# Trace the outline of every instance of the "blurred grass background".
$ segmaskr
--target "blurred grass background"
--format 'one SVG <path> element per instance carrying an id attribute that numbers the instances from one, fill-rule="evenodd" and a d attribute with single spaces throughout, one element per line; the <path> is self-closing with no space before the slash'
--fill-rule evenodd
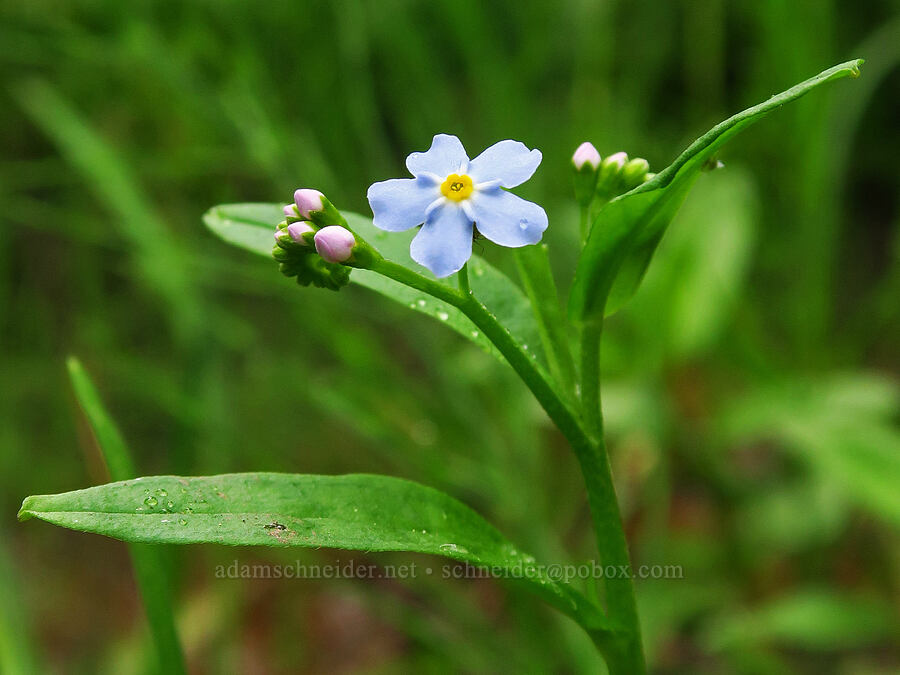
<path id="1" fill-rule="evenodd" d="M 606 331 L 604 396 L 615 468 L 636 564 L 681 564 L 685 579 L 638 582 L 649 661 L 657 673 L 890 673 L 898 671 L 900 412 L 900 250 L 897 158 L 900 154 L 900 4 L 896 0 L 599 2 L 236 2 L 4 0 L 0 8 L 0 472 L 0 670 L 5 672 L 140 673 L 149 669 L 148 636 L 122 544 L 38 525 L 17 526 L 14 515 L 24 495 L 75 489 L 106 480 L 101 460 L 70 392 L 63 364 L 68 353 L 81 357 L 126 433 L 142 472 L 207 474 L 232 471 L 379 472 L 409 477 L 450 492 L 485 514 L 515 541 L 547 561 L 588 560 L 593 554 L 587 506 L 573 457 L 523 387 L 500 365 L 432 322 L 356 288 L 334 293 L 297 288 L 271 265 L 228 247 L 203 230 L 199 216 L 212 204 L 241 201 L 286 201 L 296 186 L 317 186 L 341 207 L 368 213 L 364 190 L 372 181 L 404 175 L 403 159 L 440 131 L 459 135 L 473 155 L 498 139 L 515 138 L 544 151 L 544 164 L 521 194 L 545 204 L 552 222 L 547 236 L 563 289 L 575 264 L 577 220 L 570 196 L 569 156 L 580 141 L 646 158 L 657 171 L 711 124 L 841 60 L 867 58 L 861 79 L 816 92 L 749 131 L 723 153 L 726 169 L 702 177 L 666 239 L 641 291 Z M 404 561 L 406 556 L 193 548 L 170 551 L 185 646 L 193 673 L 595 672 L 601 665 L 580 630 L 512 587 L 488 581 L 239 581 L 214 579 L 214 565 L 239 561 Z M 483 254 L 514 275 L 509 256 L 488 247 Z"/>

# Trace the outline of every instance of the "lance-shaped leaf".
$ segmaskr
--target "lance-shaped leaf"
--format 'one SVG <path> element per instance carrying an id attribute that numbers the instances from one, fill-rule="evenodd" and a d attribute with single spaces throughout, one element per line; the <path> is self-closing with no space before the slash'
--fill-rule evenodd
<path id="1" fill-rule="evenodd" d="M 510 332 L 519 344 L 535 356 L 541 366 L 546 366 L 541 346 L 541 337 L 528 300 L 516 284 L 478 256 L 473 256 L 468 264 L 471 287 L 478 297 Z M 212 208 L 203 216 L 206 226 L 224 240 L 239 247 L 270 258 L 275 226 L 284 219 L 281 205 L 264 203 L 223 204 Z M 355 269 L 351 276 L 351 283 L 366 287 L 410 308 L 433 317 L 496 356 L 503 359 L 490 341 L 482 335 L 465 315 L 456 308 L 433 297 L 369 270 Z M 386 232 L 374 227 L 370 219 L 354 213 L 343 212 L 349 226 L 388 259 L 418 273 L 420 269 L 410 258 L 409 249 L 415 230 L 400 233 Z M 455 278 L 437 280 L 451 287 L 455 287 Z"/>
<path id="2" fill-rule="evenodd" d="M 670 166 L 646 183 L 608 203 L 593 222 L 589 237 L 578 263 L 569 302 L 569 312 L 573 319 L 580 320 L 595 318 L 614 312 L 632 296 L 640 283 L 659 242 L 694 181 L 707 163 L 714 158 L 721 146 L 740 131 L 779 107 L 802 96 L 822 84 L 848 76 L 857 77 L 862 60 L 854 60 L 836 66 L 718 124 L 688 147 Z"/>
<path id="3" fill-rule="evenodd" d="M 70 529 L 103 535 L 129 542 L 173 544 L 210 543 L 230 545 L 352 549 L 363 551 L 406 551 L 438 555 L 488 569 L 493 575 L 517 580 L 596 635 L 608 629 L 604 614 L 572 586 L 557 579 L 530 556 L 523 553 L 473 510 L 440 491 L 404 479 L 366 474 L 331 476 L 266 473 L 246 473 L 203 477 L 154 476 L 113 483 L 55 495 L 26 497 L 19 515 L 20 520 L 36 518 Z"/>

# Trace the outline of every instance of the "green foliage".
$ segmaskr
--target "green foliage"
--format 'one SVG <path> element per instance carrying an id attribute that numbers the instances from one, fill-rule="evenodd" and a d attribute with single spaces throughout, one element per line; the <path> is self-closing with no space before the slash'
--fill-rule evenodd
<path id="1" fill-rule="evenodd" d="M 882 599 L 855 596 L 823 589 L 805 589 L 787 597 L 777 599 L 747 611 L 723 617 L 710 629 L 705 639 L 711 649 L 740 649 L 749 644 L 779 644 L 797 648 L 830 652 L 863 647 L 895 636 L 896 630 L 890 605 Z"/>
<path id="2" fill-rule="evenodd" d="M 0 670 L 7 675 L 27 675 L 44 671 L 38 665 L 40 661 L 35 641 L 26 618 L 30 614 L 24 605 L 16 569 L 5 546 L 7 540 L 5 536 L 0 544 Z"/>
<path id="3" fill-rule="evenodd" d="M 754 629 L 719 649 L 706 639 L 713 627 L 815 588 L 849 600 L 896 594 L 896 532 L 890 502 L 869 498 L 816 460 L 831 431 L 803 410 L 803 437 L 730 415 L 736 403 L 805 400 L 837 379 L 854 382 L 815 416 L 861 413 L 852 433 L 872 445 L 894 428 L 900 283 L 896 177 L 900 17 L 888 18 L 886 2 L 740 3 L 700 0 L 667 3 L 499 1 L 495 3 L 324 2 L 294 3 L 129 3 L 32 0 L 0 8 L 0 69 L 12 95 L 0 100 L 0 202 L 0 497 L 7 522 L 0 529 L 11 570 L 0 596 L 28 605 L 0 633 L 42 658 L 33 671 L 144 673 L 149 669 L 138 599 L 117 543 L 12 522 L 23 496 L 105 482 L 93 440 L 80 421 L 61 364 L 66 352 L 83 356 L 146 473 L 197 475 L 261 468 L 299 473 L 391 472 L 462 498 L 541 560 L 588 560 L 592 543 L 578 471 L 526 390 L 495 361 L 435 322 L 353 287 L 337 295 L 287 285 L 270 258 L 249 258 L 198 228 L 198 216 L 209 204 L 284 199 L 296 187 L 317 187 L 349 209 L 365 213 L 365 188 L 375 178 L 400 175 L 405 153 L 425 147 L 435 131 L 451 131 L 475 148 L 512 136 L 544 151 L 544 164 L 521 194 L 545 206 L 552 224 L 546 234 L 560 291 L 566 292 L 580 241 L 567 168 L 573 148 L 590 139 L 604 156 L 621 149 L 663 168 L 700 130 L 851 53 L 867 57 L 863 78 L 849 86 L 824 87 L 735 139 L 721 156 L 727 168 L 700 178 L 662 241 L 637 295 L 604 330 L 604 414 L 635 561 L 681 564 L 684 580 L 636 582 L 649 662 L 652 672 L 737 673 L 839 672 L 884 675 L 897 671 L 896 640 L 875 637 L 841 649 L 771 639 Z M 428 578 L 385 583 L 214 581 L 211 570 L 220 562 L 331 561 L 331 550 L 178 547 L 172 582 L 180 589 L 183 636 L 192 669 L 229 674 L 238 662 L 277 672 L 602 672 L 603 665 L 580 628 L 513 585 Z M 483 258 L 514 279 L 513 257 L 485 245 Z M 882 610 L 865 600 L 853 617 L 879 626 Z M 741 264 L 739 223 L 752 222 L 749 258 Z M 815 630 L 808 613 L 796 629 Z"/>
<path id="4" fill-rule="evenodd" d="M 371 475 L 319 476 L 262 473 L 248 473 L 203 477 L 158 476 L 118 482 L 59 495 L 35 496 L 25 499 L 19 514 L 20 521 L 34 518 L 79 531 L 101 534 L 130 542 L 157 544 L 217 543 L 227 545 L 354 549 L 364 551 L 409 551 L 438 555 L 491 570 L 496 574 L 520 580 L 589 630 L 599 630 L 604 622 L 601 612 L 571 587 L 551 577 L 535 560 L 515 547 L 474 511 L 439 491 L 402 479 Z"/>
<path id="5" fill-rule="evenodd" d="M 166 573 L 166 562 L 161 549 L 134 542 L 129 548 L 136 578 L 141 594 L 157 653 L 159 670 L 169 673 L 186 673 L 183 655 L 176 630 L 171 598 L 171 581 Z M 67 362 L 68 372 L 77 400 L 89 422 L 111 477 L 116 482 L 136 477 L 136 470 L 120 432 L 106 410 L 92 382 L 79 361 L 74 357 L 70 357 Z"/>
<path id="6" fill-rule="evenodd" d="M 831 68 L 753 107 L 743 111 L 718 124 L 694 142 L 670 165 L 651 180 L 607 204 L 600 212 L 592 224 L 586 245 L 580 257 L 570 297 L 570 313 L 576 320 L 613 313 L 635 292 L 666 229 L 699 174 L 728 140 L 745 128 L 786 103 L 799 98 L 820 85 L 845 77 L 857 77 L 862 60 L 858 59 Z"/>
<path id="7" fill-rule="evenodd" d="M 523 347 L 543 363 L 539 332 L 527 298 L 505 275 L 477 256 L 473 256 L 469 264 L 472 288 Z M 232 204 L 213 207 L 204 216 L 205 225 L 227 242 L 263 256 L 271 257 L 273 232 L 277 223 L 283 219 L 281 206 L 276 204 Z M 418 312 L 431 316 L 473 342 L 486 351 L 502 358 L 492 344 L 460 310 L 439 299 L 429 296 L 369 270 L 353 270 L 350 282 L 370 289 Z M 374 227 L 369 219 L 355 213 L 344 213 L 350 227 L 367 241 L 386 258 L 416 273 L 421 269 L 409 257 L 409 244 L 415 232 L 389 233 Z M 439 280 L 449 288 L 455 288 L 455 279 Z"/>
<path id="8" fill-rule="evenodd" d="M 720 419 L 721 431 L 731 439 L 745 442 L 773 437 L 859 505 L 900 526 L 900 493 L 897 489 L 897 480 L 900 475 L 900 434 L 894 421 L 900 412 L 900 389 L 891 381 L 879 377 L 841 375 L 805 382 L 801 381 L 770 385 L 737 400 L 723 410 Z"/>

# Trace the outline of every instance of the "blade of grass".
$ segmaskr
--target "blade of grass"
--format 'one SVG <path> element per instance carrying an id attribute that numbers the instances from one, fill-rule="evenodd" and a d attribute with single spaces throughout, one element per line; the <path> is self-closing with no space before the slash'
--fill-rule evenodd
<path id="1" fill-rule="evenodd" d="M 160 548 L 147 544 L 129 544 L 129 550 L 134 568 L 135 576 L 144 604 L 159 662 L 160 672 L 173 673 L 186 673 L 183 654 L 176 630 L 170 595 L 170 589 Z M 67 360 L 68 373 L 77 399 L 92 429 L 113 481 L 127 480 L 138 475 L 123 438 L 104 406 L 95 387 L 79 361 L 73 356 Z"/>
<path id="2" fill-rule="evenodd" d="M 9 675 L 27 675 L 31 673 L 46 672 L 40 665 L 37 656 L 37 650 L 29 629 L 29 623 L 26 619 L 24 608 L 20 602 L 18 585 L 13 562 L 8 554 L 5 544 L 10 540 L 3 535 L 0 539 L 0 672 Z"/>

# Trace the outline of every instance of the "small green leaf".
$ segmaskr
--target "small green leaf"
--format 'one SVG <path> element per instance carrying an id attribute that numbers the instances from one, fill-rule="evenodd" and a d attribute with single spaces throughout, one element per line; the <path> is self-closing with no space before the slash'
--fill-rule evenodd
<path id="1" fill-rule="evenodd" d="M 548 252 L 543 243 L 535 246 L 528 246 L 515 250 L 515 257 L 520 276 L 531 304 L 533 314 L 539 331 L 550 372 L 559 383 L 562 389 L 571 395 L 575 389 L 575 369 L 566 328 L 567 324 L 560 304 L 556 284 L 552 273 Z"/>
<path id="2" fill-rule="evenodd" d="M 70 529 L 104 535 L 125 541 L 164 544 L 212 543 L 229 545 L 352 549 L 364 551 L 407 551 L 438 555 L 488 569 L 494 574 L 518 580 L 590 631 L 602 631 L 606 621 L 599 608 L 569 585 L 556 580 L 470 508 L 443 493 L 404 479 L 373 475 L 322 476 L 269 473 L 246 473 L 203 477 L 154 476 L 108 484 L 67 493 L 26 497 L 19 515 L 20 520 L 36 518 Z"/>
<path id="3" fill-rule="evenodd" d="M 502 273 L 477 256 L 473 256 L 468 265 L 471 286 L 478 297 L 526 350 L 532 352 L 541 365 L 545 365 L 539 330 L 527 299 L 518 286 Z M 247 203 L 222 205 L 211 208 L 203 217 L 208 228 L 227 242 L 266 257 L 271 257 L 275 226 L 285 218 L 279 204 Z M 369 270 L 355 269 L 351 276 L 351 283 L 366 287 L 410 308 L 433 317 L 502 360 L 500 354 L 487 338 L 455 307 Z M 369 218 L 344 211 L 349 226 L 388 259 L 418 273 L 422 269 L 411 260 L 408 246 L 416 231 L 390 233 L 375 228 Z M 455 280 L 451 278 L 440 282 L 455 288 Z"/>
<path id="4" fill-rule="evenodd" d="M 799 98 L 813 89 L 830 81 L 850 76 L 857 77 L 862 60 L 853 60 L 836 66 L 718 124 L 688 147 L 672 164 L 648 182 L 608 203 L 593 222 L 587 242 L 578 263 L 569 303 L 569 313 L 576 321 L 613 313 L 631 297 L 637 288 L 668 225 L 696 179 L 706 164 L 729 139 L 748 126 L 784 104 Z"/>

